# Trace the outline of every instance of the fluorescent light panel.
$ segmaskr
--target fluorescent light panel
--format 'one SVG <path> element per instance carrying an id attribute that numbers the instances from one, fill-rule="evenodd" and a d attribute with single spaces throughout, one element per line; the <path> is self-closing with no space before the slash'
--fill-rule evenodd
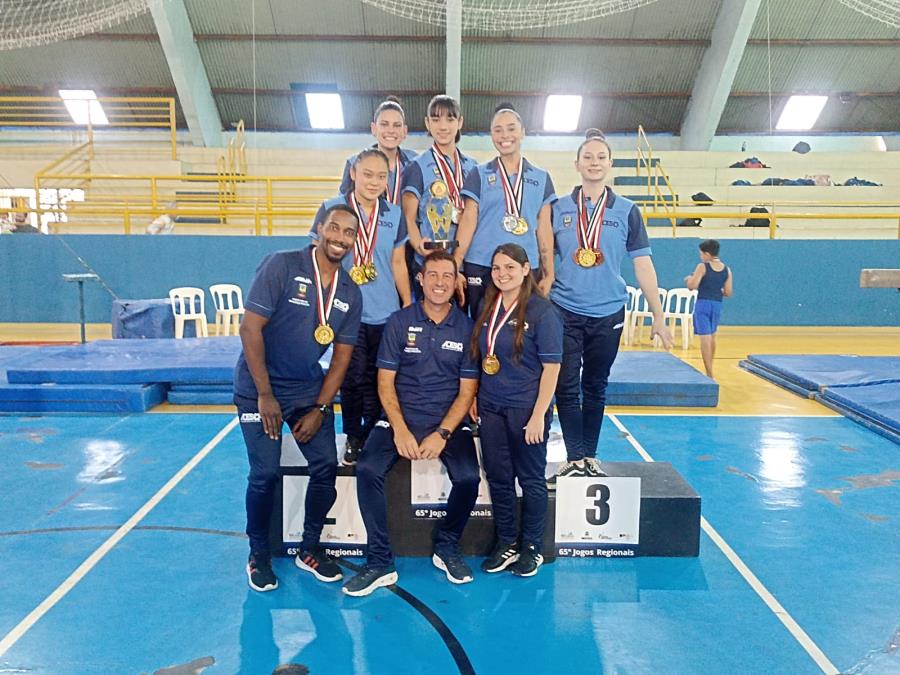
<path id="1" fill-rule="evenodd" d="M 799 131 L 808 130 L 813 127 L 821 113 L 828 99 L 827 96 L 795 95 L 790 97 L 782 112 L 776 125 L 777 130 L 795 130 Z"/>
<path id="2" fill-rule="evenodd" d="M 544 117 L 544 131 L 568 132 L 573 131 L 578 127 L 582 102 L 582 95 L 548 95 L 545 106 Z"/>
<path id="3" fill-rule="evenodd" d="M 334 93 L 306 93 L 305 97 L 311 128 L 316 129 L 343 129 L 345 127 L 340 94 Z"/>
<path id="4" fill-rule="evenodd" d="M 110 124 L 104 111 L 93 90 L 59 90 L 60 97 L 64 99 L 64 103 L 74 122 L 81 125 L 105 125 Z"/>

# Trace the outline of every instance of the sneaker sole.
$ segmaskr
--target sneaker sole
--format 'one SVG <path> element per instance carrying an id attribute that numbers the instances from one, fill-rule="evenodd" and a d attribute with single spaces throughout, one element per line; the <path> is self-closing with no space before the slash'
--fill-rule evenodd
<path id="1" fill-rule="evenodd" d="M 484 567 L 480 568 L 485 572 L 491 574 L 503 571 L 511 565 L 518 561 L 519 557 L 518 552 L 509 558 L 505 561 L 499 566 L 495 568 L 491 569 L 487 569 Z"/>
<path id="2" fill-rule="evenodd" d="M 441 558 L 435 554 L 432 558 L 433 565 L 438 569 L 445 572 L 447 578 L 451 583 L 458 584 L 463 584 L 472 582 L 475 578 L 471 576 L 461 578 L 453 577 Z"/>
<path id="3" fill-rule="evenodd" d="M 536 575 L 542 565 L 544 560 L 542 555 L 538 555 L 538 564 L 536 568 L 532 571 L 527 573 L 517 573 L 514 569 L 512 572 L 513 576 L 524 577 L 530 577 Z"/>
<path id="4" fill-rule="evenodd" d="M 398 580 L 398 576 L 397 572 L 391 572 L 375 580 L 373 583 L 366 587 L 357 591 L 350 591 L 345 586 L 341 588 L 344 594 L 355 597 L 360 597 L 369 595 L 378 588 L 396 584 Z"/>
<path id="5" fill-rule="evenodd" d="M 263 587 L 259 587 L 254 584 L 252 580 L 250 567 L 247 565 L 246 571 L 248 579 L 248 583 L 251 589 L 258 592 L 267 592 L 272 591 L 278 588 L 277 578 L 274 585 Z"/>
<path id="6" fill-rule="evenodd" d="M 295 557 L 295 565 L 300 569 L 308 572 L 315 576 L 318 580 L 326 583 L 335 582 L 341 580 L 344 576 L 339 572 L 335 577 L 328 577 L 322 574 L 317 570 L 303 562 L 299 557 Z"/>

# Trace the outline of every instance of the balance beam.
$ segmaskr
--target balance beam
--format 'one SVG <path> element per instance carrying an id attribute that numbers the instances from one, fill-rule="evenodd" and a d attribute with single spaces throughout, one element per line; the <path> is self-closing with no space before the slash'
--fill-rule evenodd
<path id="1" fill-rule="evenodd" d="M 862 269 L 860 276 L 860 288 L 895 288 L 900 289 L 900 269 Z"/>

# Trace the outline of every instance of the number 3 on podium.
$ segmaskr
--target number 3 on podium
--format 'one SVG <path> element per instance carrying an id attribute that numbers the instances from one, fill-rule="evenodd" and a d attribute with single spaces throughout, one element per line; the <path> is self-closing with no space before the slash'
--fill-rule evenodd
<path id="1" fill-rule="evenodd" d="M 592 484 L 587 487 L 586 497 L 593 500 L 593 507 L 586 509 L 585 516 L 588 523 L 595 526 L 600 526 L 605 524 L 609 521 L 610 515 L 609 499 L 610 497 L 610 490 L 608 486 L 604 484 Z"/>

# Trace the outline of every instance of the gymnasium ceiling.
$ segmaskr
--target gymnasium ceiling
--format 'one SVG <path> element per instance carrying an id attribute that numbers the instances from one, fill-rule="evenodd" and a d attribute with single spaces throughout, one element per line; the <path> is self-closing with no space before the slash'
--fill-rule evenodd
<path id="1" fill-rule="evenodd" d="M 327 85 L 341 91 L 347 130 L 367 130 L 373 108 L 388 94 L 398 94 L 408 112 L 411 131 L 421 130 L 425 104 L 433 94 L 445 91 L 445 41 L 443 28 L 399 18 L 356 0 L 184 0 L 222 123 L 228 129 L 241 119 L 260 130 L 304 130 L 293 106 L 292 85 Z M 640 123 L 650 132 L 679 132 L 722 0 L 660 0 L 636 10 L 566 26 L 510 33 L 464 32 L 462 40 L 461 97 L 467 128 L 485 130 L 496 102 L 510 100 L 523 114 L 528 128 L 540 128 L 546 93 L 579 93 L 585 95 L 579 127 L 597 126 L 609 132 L 633 132 Z M 829 101 L 813 131 L 838 132 L 900 132 L 900 29 L 881 23 L 832 0 L 768 0 L 762 1 L 718 126 L 718 133 L 768 132 L 770 99 L 775 120 L 789 94 L 828 93 Z M 46 46 L 0 51 L 0 94 L 54 94 L 59 88 L 92 88 L 101 96 L 178 95 L 152 16 L 148 13 L 99 33 Z"/>

